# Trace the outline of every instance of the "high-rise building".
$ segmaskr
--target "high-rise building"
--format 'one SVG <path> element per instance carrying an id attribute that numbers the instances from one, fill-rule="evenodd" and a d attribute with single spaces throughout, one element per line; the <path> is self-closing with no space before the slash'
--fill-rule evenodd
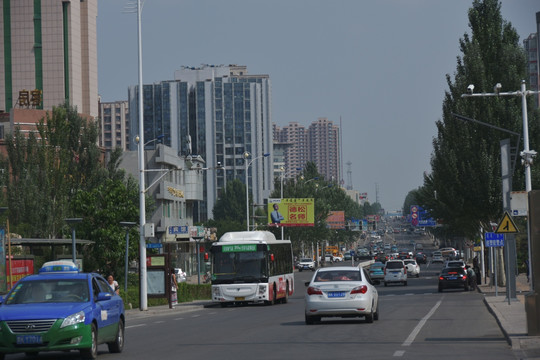
<path id="1" fill-rule="evenodd" d="M 302 125 L 292 122 L 282 128 L 274 126 L 274 141 L 281 143 L 289 143 L 290 145 L 284 151 L 285 172 L 293 177 L 300 173 L 302 169 L 308 161 L 315 163 L 320 174 L 324 176 L 327 181 L 340 181 L 340 146 L 339 127 L 326 118 L 319 118 L 318 120 L 310 124 L 307 129 Z"/>
<path id="2" fill-rule="evenodd" d="M 523 42 L 527 57 L 527 62 L 528 66 L 527 69 L 529 78 L 528 83 L 528 88 L 533 91 L 537 91 L 540 90 L 540 76 L 539 78 L 540 70 L 540 50 L 540 12 L 536 12 L 536 22 L 537 32 L 530 34 L 528 38 L 524 39 Z M 536 107 L 540 107 L 540 94 L 537 94 L 534 96 Z"/>
<path id="3" fill-rule="evenodd" d="M 29 108 L 49 110 L 67 101 L 71 105 L 77 107 L 79 113 L 94 117 L 98 116 L 97 36 L 96 32 L 97 0 L 38 0 L 3 0 L 0 9 L 0 27 L 2 31 L 0 38 L 0 100 L 0 111 L 8 112 L 13 108 Z"/>
<path id="4" fill-rule="evenodd" d="M 246 164 L 248 169 L 248 185 L 255 204 L 262 204 L 273 188 L 273 170 L 271 111 L 271 83 L 268 75 L 248 75 L 246 66 L 230 65 L 204 65 L 200 67 L 183 67 L 175 72 L 175 80 L 163 81 L 149 85 L 143 85 L 143 97 L 144 109 L 143 120 L 145 143 L 162 136 L 161 142 L 177 151 L 181 156 L 201 156 L 206 162 L 206 175 L 204 179 L 204 199 L 195 211 L 195 221 L 202 221 L 213 217 L 212 210 L 220 191 L 234 178 L 246 183 Z M 138 86 L 131 86 L 128 91 L 131 139 L 139 133 L 138 114 Z M 247 160 L 243 157 L 245 152 L 249 152 L 250 156 Z M 151 148 L 156 144 L 150 143 L 144 148 Z M 130 143 L 130 148 L 135 151 L 136 145 Z M 262 155 L 270 154 L 267 158 Z"/>
<path id="5" fill-rule="evenodd" d="M 108 150 L 116 148 L 121 148 L 125 151 L 128 151 L 130 142 L 134 142 L 134 137 L 130 138 L 129 125 L 129 109 L 127 101 L 118 101 L 114 102 L 109 102 L 99 103 L 99 116 L 100 122 L 99 145 Z"/>

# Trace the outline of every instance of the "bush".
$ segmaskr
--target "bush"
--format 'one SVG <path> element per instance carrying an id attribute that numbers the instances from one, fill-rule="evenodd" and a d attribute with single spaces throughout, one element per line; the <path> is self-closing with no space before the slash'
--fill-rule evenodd
<path id="1" fill-rule="evenodd" d="M 196 300 L 211 300 L 211 284 L 202 284 L 200 285 L 196 284 L 178 283 L 178 303 L 189 302 Z M 121 287 L 120 291 L 120 295 L 123 299 L 126 307 L 128 310 L 131 303 L 131 308 L 138 308 L 140 305 L 139 286 L 138 284 L 134 285 L 129 284 L 127 295 Z M 168 305 L 168 299 L 164 297 L 162 298 L 148 298 L 148 307 L 155 306 Z"/>

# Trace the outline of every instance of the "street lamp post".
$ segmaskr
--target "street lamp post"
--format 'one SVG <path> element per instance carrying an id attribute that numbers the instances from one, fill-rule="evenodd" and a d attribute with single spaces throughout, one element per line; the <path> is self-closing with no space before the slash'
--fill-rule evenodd
<path id="1" fill-rule="evenodd" d="M 68 218 L 63 220 L 68 224 L 69 225 L 70 225 L 72 233 L 72 260 L 76 265 L 76 240 L 75 225 L 79 223 L 84 219 L 81 218 Z"/>
<path id="2" fill-rule="evenodd" d="M 9 282 L 8 284 L 9 286 L 8 290 L 10 290 L 12 286 L 12 269 L 11 248 L 11 241 L 9 231 L 9 217 L 7 217 L 6 220 L 6 235 L 8 242 L 8 254 L 9 274 Z M 0 207 L 0 214 L 7 212 L 8 208 L 6 207 Z"/>
<path id="3" fill-rule="evenodd" d="M 249 185 L 248 178 L 249 180 L 248 174 L 249 166 L 256 160 L 260 158 L 267 157 L 271 154 L 270 153 L 266 153 L 262 155 L 252 159 L 251 161 L 248 161 L 252 154 L 247 151 L 246 150 L 243 154 L 245 166 L 245 171 L 246 193 L 246 213 L 247 227 L 247 231 L 249 231 Z"/>
<path id="4" fill-rule="evenodd" d="M 124 291 L 127 295 L 128 272 L 129 254 L 129 231 L 131 227 L 136 225 L 136 223 L 134 222 L 120 222 L 120 225 L 126 229 L 126 233 L 125 237 L 126 241 L 125 260 L 124 283 Z"/>
<path id="5" fill-rule="evenodd" d="M 525 189 L 528 194 L 532 189 L 531 178 L 531 171 L 530 167 L 537 152 L 529 149 L 528 120 L 526 99 L 526 95 L 539 94 L 539 91 L 527 91 L 525 80 L 522 80 L 520 90 L 512 92 L 501 92 L 502 85 L 498 83 L 495 85 L 493 93 L 474 93 L 474 85 L 469 85 L 467 89 L 467 94 L 460 95 L 463 97 L 487 97 L 510 96 L 521 96 L 522 100 L 523 139 L 524 145 L 524 149 L 520 154 L 522 158 L 522 161 L 525 167 Z M 529 267 L 532 263 L 530 224 L 530 219 L 528 219 L 528 255 Z M 530 271 L 530 290 L 533 291 L 533 286 L 532 271 Z"/>

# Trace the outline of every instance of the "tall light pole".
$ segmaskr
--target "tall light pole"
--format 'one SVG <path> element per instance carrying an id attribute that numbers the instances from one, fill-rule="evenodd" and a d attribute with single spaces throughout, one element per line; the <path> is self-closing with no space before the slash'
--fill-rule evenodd
<path id="1" fill-rule="evenodd" d="M 120 222 L 120 225 L 126 229 L 126 233 L 125 237 L 126 241 L 125 260 L 124 283 L 124 291 L 126 295 L 127 293 L 128 274 L 129 254 L 129 232 L 131 227 L 136 225 L 136 223 L 134 222 Z"/>
<path id="2" fill-rule="evenodd" d="M 524 145 L 524 149 L 520 154 L 522 158 L 522 162 L 525 167 L 525 188 L 527 193 L 532 190 L 531 177 L 531 171 L 530 167 L 537 152 L 529 149 L 528 122 L 526 95 L 539 94 L 539 91 L 527 91 L 525 80 L 522 80 L 520 90 L 512 92 L 501 92 L 502 86 L 499 82 L 494 87 L 494 93 L 474 93 L 474 85 L 469 85 L 467 89 L 467 94 L 460 95 L 463 97 L 487 97 L 510 96 L 521 96 L 522 100 L 523 139 Z M 531 268 L 532 260 L 531 248 L 530 219 L 528 219 L 528 254 L 529 268 Z M 533 286 L 532 271 L 529 271 L 530 275 L 530 290 L 533 291 Z"/>
<path id="3" fill-rule="evenodd" d="M 247 227 L 247 231 L 249 231 L 249 178 L 248 174 L 249 166 L 256 160 L 264 157 L 268 157 L 271 153 L 266 153 L 262 155 L 252 159 L 250 162 L 249 159 L 251 157 L 251 153 L 247 151 L 246 150 L 243 154 L 244 161 L 245 165 L 245 172 L 246 194 L 246 213 Z"/>
<path id="4" fill-rule="evenodd" d="M 139 221 L 140 227 L 139 252 L 140 296 L 140 310 L 143 311 L 147 310 L 147 275 L 146 256 L 145 223 L 146 223 L 145 204 L 144 159 L 144 134 L 143 101 L 143 88 L 142 65 L 142 48 L 141 25 L 141 0 L 137 0 L 137 10 L 138 42 L 138 94 L 139 140 L 138 144 L 139 176 L 139 207 L 140 217 Z"/>
<path id="5" fill-rule="evenodd" d="M 68 224 L 69 225 L 70 225 L 72 233 L 72 260 L 76 265 L 76 240 L 75 225 L 79 223 L 84 219 L 81 218 L 68 218 L 63 220 Z"/>

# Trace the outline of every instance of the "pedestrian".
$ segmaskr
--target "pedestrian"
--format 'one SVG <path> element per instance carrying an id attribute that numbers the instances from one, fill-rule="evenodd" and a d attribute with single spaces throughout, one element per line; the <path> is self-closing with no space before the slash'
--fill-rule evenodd
<path id="1" fill-rule="evenodd" d="M 171 274 L 171 305 L 174 310 L 175 307 L 178 303 L 177 290 L 178 292 L 178 285 L 175 273 L 174 268 L 170 268 Z"/>
<path id="2" fill-rule="evenodd" d="M 465 268 L 466 268 L 470 290 L 475 290 L 476 288 L 476 275 L 473 269 L 468 265 L 467 264 Z"/>
<path id="3" fill-rule="evenodd" d="M 119 287 L 118 283 L 114 278 L 112 275 L 109 275 L 107 279 L 109 284 L 109 285 L 113 291 L 117 294 L 119 294 Z"/>
<path id="4" fill-rule="evenodd" d="M 476 255 L 473 259 L 473 269 L 476 275 L 477 284 L 480 285 L 481 283 L 482 275 L 480 269 L 478 256 Z"/>

